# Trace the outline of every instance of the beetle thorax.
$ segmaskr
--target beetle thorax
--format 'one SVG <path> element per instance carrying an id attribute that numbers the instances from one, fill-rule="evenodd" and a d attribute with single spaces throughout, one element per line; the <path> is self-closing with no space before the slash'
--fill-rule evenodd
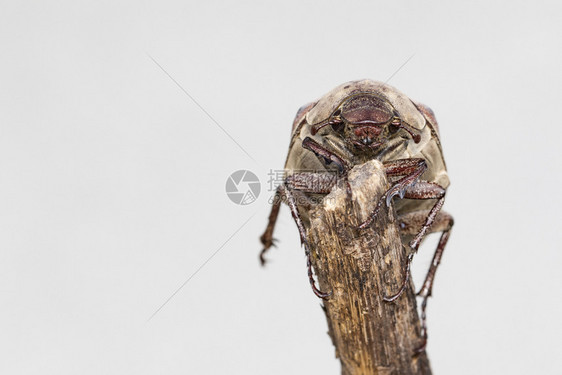
<path id="1" fill-rule="evenodd" d="M 354 147 L 364 151 L 372 150 L 384 144 L 388 134 L 388 127 L 391 126 L 394 115 L 393 109 L 387 101 L 371 94 L 361 94 L 347 99 L 334 114 L 335 119 L 340 119 L 344 127 L 344 138 Z"/>

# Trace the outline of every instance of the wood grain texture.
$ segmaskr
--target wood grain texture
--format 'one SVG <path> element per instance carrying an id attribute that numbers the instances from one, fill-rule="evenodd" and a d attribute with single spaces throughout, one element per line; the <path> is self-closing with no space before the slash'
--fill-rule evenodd
<path id="1" fill-rule="evenodd" d="M 392 294 L 398 290 L 402 281 L 403 266 L 406 261 L 406 253 L 401 241 L 393 207 L 383 206 L 372 227 L 362 230 L 356 228 L 373 209 L 379 198 L 389 187 L 381 162 L 374 160 L 353 168 L 348 177 L 352 192 L 351 201 L 347 195 L 345 183 L 338 184 L 319 206 L 312 211 L 308 237 L 313 257 L 313 265 L 322 291 L 332 291 L 330 298 L 324 301 L 324 308 L 328 322 L 329 332 L 342 366 L 342 374 L 431 374 L 429 363 L 425 352 L 414 356 L 415 350 L 421 343 L 420 326 L 415 297 L 411 284 L 400 298 L 392 303 L 383 301 L 383 296 Z"/>

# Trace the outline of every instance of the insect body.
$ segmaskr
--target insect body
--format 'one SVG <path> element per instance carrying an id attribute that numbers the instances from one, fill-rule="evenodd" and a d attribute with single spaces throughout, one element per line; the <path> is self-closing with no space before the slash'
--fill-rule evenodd
<path id="1" fill-rule="evenodd" d="M 391 186 L 378 201 L 373 212 L 360 228 L 368 227 L 375 220 L 381 205 L 394 203 L 399 222 L 402 241 L 410 251 L 404 269 L 404 280 L 399 290 L 393 295 L 383 297 L 387 301 L 395 301 L 407 288 L 411 262 L 425 235 L 431 232 L 443 232 L 425 280 L 418 294 L 422 299 L 422 336 L 426 339 L 425 309 L 431 292 L 436 270 L 439 264 L 453 224 L 453 218 L 441 210 L 449 182 L 440 142 L 437 122 L 431 109 L 413 101 L 391 86 L 371 80 L 359 80 L 340 85 L 317 101 L 304 106 L 299 110 L 293 124 L 291 141 L 285 167 L 285 179 L 276 192 L 267 228 L 261 238 L 264 247 L 260 255 L 261 262 L 265 263 L 264 255 L 273 244 L 273 231 L 282 200 L 287 204 L 297 225 L 306 254 L 309 278 L 314 294 L 325 299 L 330 295 L 319 290 L 314 281 L 305 229 L 309 224 L 309 211 L 316 204 L 314 198 L 328 194 L 337 181 L 334 176 L 345 179 L 352 168 L 369 160 L 376 159 L 382 162 Z"/>

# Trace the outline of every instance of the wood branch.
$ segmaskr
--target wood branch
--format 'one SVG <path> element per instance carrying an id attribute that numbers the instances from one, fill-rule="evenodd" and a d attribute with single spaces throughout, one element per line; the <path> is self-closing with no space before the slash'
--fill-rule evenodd
<path id="1" fill-rule="evenodd" d="M 336 357 L 340 358 L 343 375 L 372 374 L 432 374 L 425 351 L 415 356 L 415 350 L 421 344 L 420 323 L 416 306 L 416 300 L 411 283 L 402 296 L 392 303 L 383 301 L 383 296 L 395 294 L 403 281 L 403 270 L 407 255 L 400 239 L 394 208 L 383 205 L 372 227 L 364 230 L 356 229 L 374 208 L 379 198 L 388 188 L 388 183 L 381 163 L 375 160 L 355 167 L 349 174 L 349 181 L 352 191 L 352 205 L 347 195 L 345 183 L 337 185 L 324 199 L 323 204 L 312 211 L 311 220 L 308 236 L 313 256 L 313 265 L 322 291 L 331 291 L 332 295 L 323 303 L 328 323 L 330 336 L 336 349 Z"/>

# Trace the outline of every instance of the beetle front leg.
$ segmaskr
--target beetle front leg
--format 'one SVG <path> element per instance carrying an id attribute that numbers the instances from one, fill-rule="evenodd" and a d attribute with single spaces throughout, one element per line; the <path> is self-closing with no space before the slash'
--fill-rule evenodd
<path id="1" fill-rule="evenodd" d="M 342 174 L 347 175 L 348 171 L 351 169 L 348 163 L 341 157 L 334 152 L 321 145 L 313 139 L 307 136 L 302 143 L 302 147 L 313 152 L 319 159 L 323 159 L 327 164 L 334 163 Z"/>
<path id="2" fill-rule="evenodd" d="M 404 280 L 398 292 L 391 296 L 385 296 L 384 301 L 391 302 L 397 299 L 404 291 L 408 285 L 410 265 L 414 255 L 417 251 L 422 240 L 425 235 L 434 222 L 436 217 L 444 203 L 445 193 L 445 189 L 437 184 L 424 181 L 418 181 L 415 185 L 407 187 L 404 192 L 404 197 L 410 199 L 438 199 L 438 200 L 429 212 L 425 212 L 425 218 L 422 227 L 409 244 L 413 252 L 409 254 L 406 265 L 404 268 Z"/>
<path id="3" fill-rule="evenodd" d="M 297 203 L 291 188 L 288 186 L 294 178 L 288 178 L 285 183 L 281 185 L 279 190 L 281 194 L 283 194 L 298 228 L 301 240 L 301 244 L 303 244 L 305 248 L 305 253 L 307 257 L 308 279 L 315 295 L 320 298 L 328 298 L 331 294 L 331 292 L 326 293 L 319 290 L 315 283 L 313 275 L 311 259 L 311 252 L 308 243 L 304 226 L 297 207 Z M 311 173 L 305 175 L 316 175 Z M 308 180 L 313 182 L 313 179 Z M 299 174 L 303 175 L 304 173 Z"/>
<path id="4" fill-rule="evenodd" d="M 346 191 L 349 198 L 351 197 L 351 187 L 347 179 L 349 171 L 352 167 L 345 160 L 334 152 L 328 149 L 321 145 L 313 139 L 307 136 L 302 143 L 302 147 L 308 150 L 313 152 L 319 159 L 323 160 L 327 165 L 333 163 L 337 166 L 340 173 L 344 178 L 346 182 Z"/>
<path id="5" fill-rule="evenodd" d="M 402 199 L 406 193 L 407 188 L 418 180 L 420 176 L 424 173 L 427 168 L 427 165 L 424 159 L 418 158 L 414 158 L 412 159 L 402 159 L 385 163 L 384 165 L 384 169 L 387 176 L 404 176 L 393 184 L 380 198 L 375 208 L 372 213 L 364 222 L 359 225 L 359 228 L 363 229 L 369 226 L 375 219 L 384 201 L 389 206 L 394 196 L 399 195 Z"/>
<path id="6" fill-rule="evenodd" d="M 325 171 L 327 172 L 298 172 L 291 175 L 286 178 L 285 183 L 289 189 L 305 193 L 326 194 L 330 193 L 331 189 L 335 186 L 338 180 L 338 176 L 336 173 Z"/>

